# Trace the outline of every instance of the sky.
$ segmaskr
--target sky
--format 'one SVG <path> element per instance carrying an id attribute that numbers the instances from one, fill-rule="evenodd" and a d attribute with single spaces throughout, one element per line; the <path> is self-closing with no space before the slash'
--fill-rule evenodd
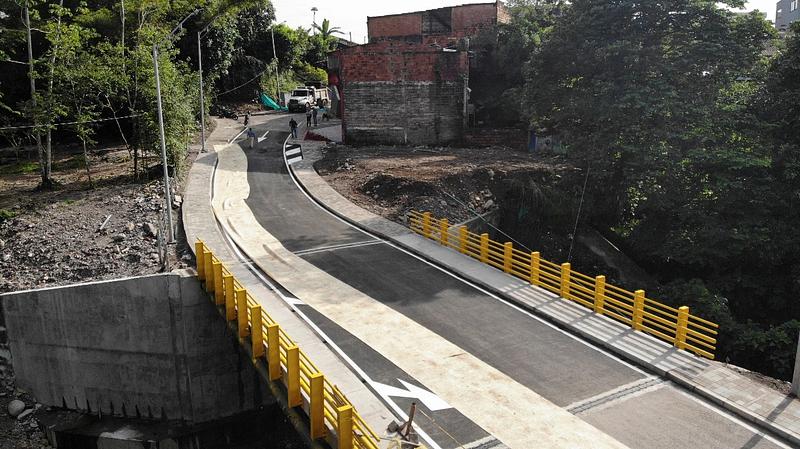
<path id="1" fill-rule="evenodd" d="M 321 23 L 323 18 L 329 19 L 332 25 L 341 28 L 344 33 L 343 37 L 348 39 L 352 32 L 352 40 L 358 43 L 364 43 L 367 32 L 367 17 L 431 9 L 462 4 L 479 3 L 486 3 L 492 0 L 404 0 L 398 1 L 372 0 L 272 0 L 279 23 L 283 21 L 293 27 L 302 26 L 306 28 L 311 28 L 313 15 L 311 7 L 319 8 L 316 14 L 317 23 Z M 776 0 L 755 0 L 747 2 L 747 10 L 757 9 L 767 13 L 768 18 L 774 21 Z"/>

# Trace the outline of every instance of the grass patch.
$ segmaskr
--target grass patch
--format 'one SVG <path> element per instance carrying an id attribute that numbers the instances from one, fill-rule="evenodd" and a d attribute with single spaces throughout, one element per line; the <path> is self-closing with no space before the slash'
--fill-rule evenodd
<path id="1" fill-rule="evenodd" d="M 3 221 L 9 220 L 17 216 L 17 213 L 6 209 L 0 209 L 0 223 L 5 222 Z"/>
<path id="2" fill-rule="evenodd" d="M 21 174 L 25 174 L 34 173 L 39 171 L 39 163 L 32 161 L 30 162 L 19 162 L 12 164 L 4 165 L 0 166 L 0 174 L 4 175 Z"/>
<path id="3" fill-rule="evenodd" d="M 52 172 L 67 170 L 72 170 L 85 167 L 85 159 L 83 155 L 78 155 L 67 159 L 52 163 Z"/>

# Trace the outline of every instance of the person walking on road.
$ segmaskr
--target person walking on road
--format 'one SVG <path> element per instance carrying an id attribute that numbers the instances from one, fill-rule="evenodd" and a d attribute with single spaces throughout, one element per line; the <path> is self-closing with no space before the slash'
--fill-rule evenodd
<path id="1" fill-rule="evenodd" d="M 312 109 L 310 105 L 307 105 L 306 108 L 306 125 L 307 127 L 311 127 L 312 113 Z"/>
<path id="2" fill-rule="evenodd" d="M 244 118 L 244 125 L 246 128 L 249 124 L 250 118 L 250 114 L 251 113 L 247 112 Z"/>
<path id="3" fill-rule="evenodd" d="M 254 147 L 256 135 L 252 128 L 248 128 L 246 135 L 248 139 L 249 143 L 249 148 L 251 149 Z"/>
<path id="4" fill-rule="evenodd" d="M 292 119 L 291 117 L 289 124 L 291 132 L 292 138 L 297 138 L 298 134 L 297 130 L 298 124 L 293 117 Z"/>
<path id="5" fill-rule="evenodd" d="M 318 109 L 316 106 L 312 109 L 313 125 L 316 126 L 318 125 Z"/>

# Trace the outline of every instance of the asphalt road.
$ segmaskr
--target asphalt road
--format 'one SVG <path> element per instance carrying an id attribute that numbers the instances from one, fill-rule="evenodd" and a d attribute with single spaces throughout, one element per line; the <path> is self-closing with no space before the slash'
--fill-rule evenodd
<path id="1" fill-rule="evenodd" d="M 556 404 L 566 408 L 632 448 L 700 447 L 714 449 L 787 447 L 767 437 L 733 417 L 674 386 L 636 368 L 468 284 L 385 243 L 380 242 L 332 216 L 309 200 L 297 187 L 289 175 L 282 156 L 282 145 L 289 132 L 279 131 L 288 117 L 255 127 L 259 135 L 272 128 L 266 139 L 251 150 L 244 145 L 248 160 L 248 179 L 251 191 L 247 202 L 260 224 L 287 248 L 315 266 L 424 326 Z M 366 372 L 377 381 L 399 387 L 398 378 L 419 385 L 400 369 L 306 305 L 308 316 L 321 328 Z M 484 438 L 486 433 L 454 410 L 430 411 L 422 409 L 431 418 L 419 422 L 441 447 L 450 448 Z M 411 402 L 398 398 L 397 404 L 404 408 Z"/>

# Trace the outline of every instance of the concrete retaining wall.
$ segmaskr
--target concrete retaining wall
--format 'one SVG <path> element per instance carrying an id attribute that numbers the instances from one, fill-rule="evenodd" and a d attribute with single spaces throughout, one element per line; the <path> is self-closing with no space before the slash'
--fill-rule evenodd
<path id="1" fill-rule="evenodd" d="M 205 422 L 253 409 L 266 401 L 273 401 L 267 392 L 262 393 L 259 377 L 194 276 L 185 272 L 12 293 L 0 296 L 0 303 L 4 311 L 17 385 L 29 391 L 43 404 L 114 415 L 175 420 L 191 423 Z"/>

